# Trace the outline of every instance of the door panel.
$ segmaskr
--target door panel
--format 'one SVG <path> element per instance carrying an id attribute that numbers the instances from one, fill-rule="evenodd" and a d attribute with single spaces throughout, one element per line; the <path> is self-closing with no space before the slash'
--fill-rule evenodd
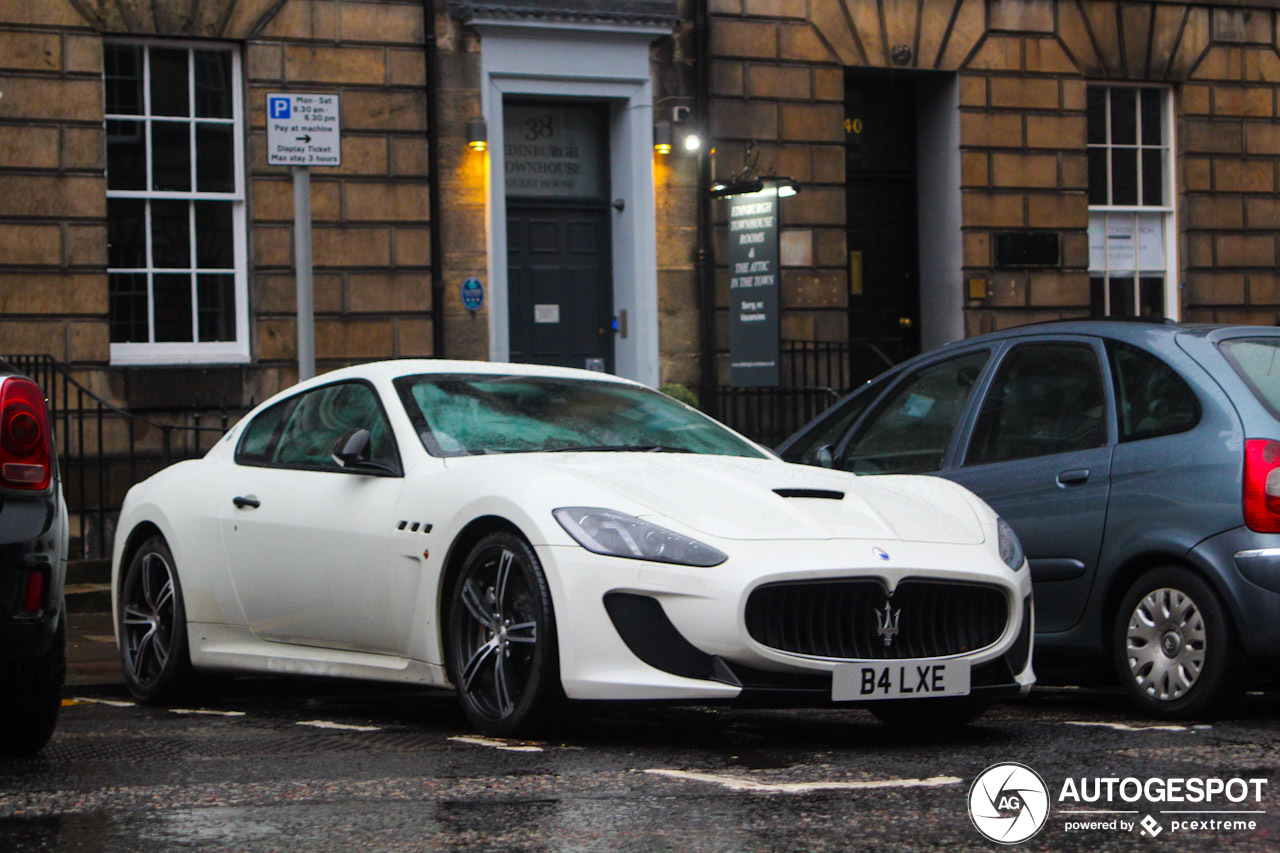
<path id="1" fill-rule="evenodd" d="M 403 654 L 407 648 L 419 575 L 416 565 L 391 558 L 391 536 L 397 523 L 396 506 L 404 482 L 401 476 L 379 476 L 345 470 L 331 454 L 336 441 L 357 429 L 369 429 L 368 460 L 396 473 L 401 469 L 397 446 L 375 390 L 363 382 L 336 382 L 291 397 L 258 414 L 245 430 L 233 470 L 218 484 L 225 491 L 213 498 L 220 503 L 223 539 L 232 581 L 250 628 L 262 639 L 323 647 Z"/>
<path id="2" fill-rule="evenodd" d="M 978 411 L 962 464 L 948 469 L 944 475 L 977 493 L 1014 527 L 1026 551 L 1035 585 L 1038 632 L 1063 631 L 1076 624 L 1084 610 L 1096 568 L 1105 526 L 1114 438 L 1110 425 L 1113 421 L 1100 348 L 1088 342 L 1065 342 L 1022 344 L 1006 351 Z"/>
<path id="3" fill-rule="evenodd" d="M 404 560 L 392 561 L 390 540 L 403 479 L 331 472 L 243 467 L 232 481 L 234 494 L 225 495 L 223 531 L 231 577 L 251 629 L 262 639 L 322 647 L 402 654 L 406 651 L 421 570 Z M 235 495 L 256 497 L 261 506 L 236 508 L 231 501 Z"/>
<path id="4" fill-rule="evenodd" d="M 524 207 L 508 203 L 508 252 L 510 349 L 512 361 L 584 368 L 588 359 L 602 359 L 605 370 L 613 370 L 612 290 L 608 210 L 543 207 Z"/>

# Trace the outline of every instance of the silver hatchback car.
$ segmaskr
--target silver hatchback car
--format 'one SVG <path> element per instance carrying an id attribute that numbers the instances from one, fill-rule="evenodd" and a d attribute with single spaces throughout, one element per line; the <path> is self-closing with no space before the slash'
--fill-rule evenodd
<path id="1" fill-rule="evenodd" d="M 1252 663 L 1280 657 L 1280 328 L 1096 320 L 1037 324 L 968 339 L 904 362 L 854 391 L 782 444 L 777 451 L 788 461 L 839 467 L 858 473 L 928 473 L 954 480 L 980 495 L 1015 528 L 1029 557 L 1036 600 L 1036 660 L 1109 660 L 1137 707 L 1157 717 L 1188 718 L 1212 713 L 1243 690 Z"/>

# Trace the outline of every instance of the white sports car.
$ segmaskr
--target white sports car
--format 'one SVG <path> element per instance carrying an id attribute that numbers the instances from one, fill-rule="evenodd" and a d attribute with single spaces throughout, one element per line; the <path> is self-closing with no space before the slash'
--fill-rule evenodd
<path id="1" fill-rule="evenodd" d="M 327 675 L 453 687 L 469 720 L 484 732 L 510 735 L 549 721 L 566 699 L 864 706 L 895 722 L 964 723 L 980 714 L 994 697 L 1031 689 L 1032 612 L 1030 575 L 1015 535 L 980 498 L 945 479 L 909 476 L 867 477 L 790 464 L 689 407 L 634 382 L 578 370 L 495 363 L 399 360 L 342 369 L 298 384 L 255 408 L 201 459 L 173 465 L 129 490 L 119 521 L 112 571 L 116 628 L 127 685 L 142 701 L 170 699 L 200 672 Z"/>

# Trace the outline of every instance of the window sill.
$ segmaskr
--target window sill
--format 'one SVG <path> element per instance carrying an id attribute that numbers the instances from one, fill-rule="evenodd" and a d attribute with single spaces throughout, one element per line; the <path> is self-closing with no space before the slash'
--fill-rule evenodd
<path id="1" fill-rule="evenodd" d="M 187 344 L 122 344 L 112 343 L 110 347 L 110 366 L 155 366 L 178 365 L 245 364 L 251 361 L 247 346 L 235 343 L 194 346 Z"/>

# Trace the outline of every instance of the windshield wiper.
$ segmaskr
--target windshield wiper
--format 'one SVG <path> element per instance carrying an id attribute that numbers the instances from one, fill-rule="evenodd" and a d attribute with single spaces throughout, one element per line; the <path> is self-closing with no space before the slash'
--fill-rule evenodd
<path id="1" fill-rule="evenodd" d="M 594 446 L 564 447 L 543 450 L 539 452 L 557 453 L 562 452 L 662 452 L 685 453 L 693 453 L 697 452 L 688 448 L 664 445 L 598 445 Z"/>

